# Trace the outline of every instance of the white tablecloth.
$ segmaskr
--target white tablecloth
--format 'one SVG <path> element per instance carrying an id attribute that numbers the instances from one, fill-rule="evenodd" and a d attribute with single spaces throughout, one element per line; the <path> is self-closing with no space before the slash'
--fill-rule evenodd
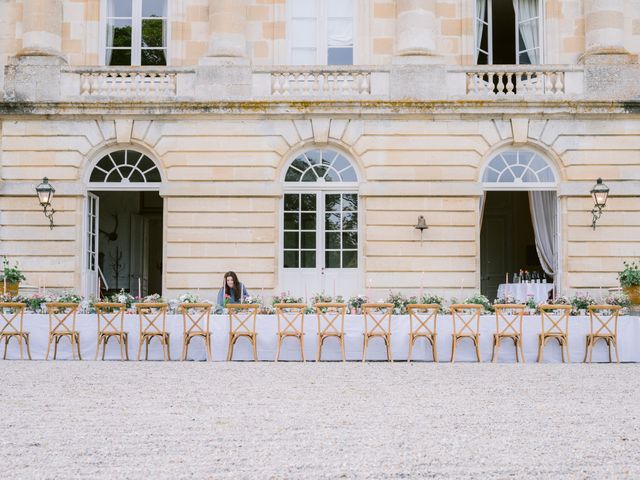
<path id="1" fill-rule="evenodd" d="M 619 336 L 620 360 L 626 362 L 640 362 L 640 317 L 622 316 L 619 321 Z M 277 323 L 275 315 L 260 315 L 257 320 L 258 344 L 258 357 L 263 361 L 275 360 Z M 32 359 L 44 359 L 48 332 L 48 319 L 47 315 L 25 314 L 24 329 L 30 332 Z M 364 324 L 362 315 L 347 315 L 345 321 L 345 343 L 347 360 L 361 360 Z M 580 362 L 584 359 L 585 337 L 589 330 L 588 317 L 571 317 L 569 324 L 569 341 L 571 362 Z M 94 360 L 97 335 L 96 315 L 78 315 L 76 326 L 81 336 L 81 351 L 84 360 Z M 406 360 L 408 351 L 409 319 L 404 314 L 392 317 L 392 352 L 394 360 Z M 228 335 L 228 316 L 212 315 L 211 323 L 213 360 L 221 361 L 226 359 Z M 537 351 L 537 336 L 541 328 L 540 315 L 525 316 L 523 330 L 525 361 L 535 362 Z M 452 322 L 450 314 L 439 315 L 437 328 L 438 334 L 437 348 L 440 361 L 450 361 Z M 491 356 L 492 336 L 496 328 L 495 315 L 483 315 L 481 319 L 481 353 L 483 361 L 489 361 Z M 171 359 L 176 360 L 180 359 L 182 335 L 182 315 L 167 315 L 167 329 L 171 334 Z M 306 315 L 305 320 L 305 353 L 307 360 L 315 359 L 318 327 L 315 315 Z M 125 330 L 129 332 L 129 356 L 133 361 L 137 355 L 139 332 L 139 323 L 136 315 L 125 315 Z M 282 347 L 281 360 L 300 360 L 299 342 L 293 338 L 287 338 Z M 340 351 L 337 339 L 327 339 L 323 351 L 323 360 L 340 360 Z M 467 361 L 476 359 L 470 340 L 462 340 L 458 347 L 456 361 Z M 381 360 L 386 357 L 382 339 L 373 339 L 368 347 L 368 359 Z M 235 347 L 234 360 L 252 360 L 250 344 L 246 339 L 240 339 Z M 189 359 L 206 360 L 202 339 L 194 339 L 190 345 Z M 426 340 L 421 339 L 416 342 L 413 360 L 432 359 Z M 557 362 L 561 360 L 559 348 L 556 341 L 549 341 L 544 356 L 545 362 Z M 503 341 L 499 361 L 515 361 L 514 350 L 509 341 Z M 63 339 L 59 344 L 58 359 L 71 359 L 71 352 L 68 339 Z M 599 341 L 594 351 L 593 361 L 606 361 L 606 345 Z M 153 340 L 150 349 L 150 359 L 162 360 L 162 350 L 158 340 Z M 119 346 L 113 339 L 109 342 L 106 359 L 119 359 Z M 8 358 L 20 358 L 16 339 L 10 341 Z"/>
<path id="2" fill-rule="evenodd" d="M 507 295 L 513 296 L 517 302 L 525 303 L 530 295 L 532 295 L 536 303 L 536 305 L 547 301 L 549 292 L 553 289 L 553 283 L 517 283 L 513 284 L 500 284 L 497 293 L 498 298 L 503 298 Z"/>

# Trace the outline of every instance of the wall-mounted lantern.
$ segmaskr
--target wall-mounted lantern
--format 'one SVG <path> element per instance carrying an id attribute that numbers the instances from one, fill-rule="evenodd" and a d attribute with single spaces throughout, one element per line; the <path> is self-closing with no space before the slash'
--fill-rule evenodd
<path id="1" fill-rule="evenodd" d="M 54 228 L 53 217 L 55 210 L 51 206 L 51 202 L 53 198 L 55 191 L 53 187 L 49 182 L 47 177 L 44 177 L 42 183 L 36 187 L 36 191 L 40 205 L 43 207 L 43 212 L 45 216 L 49 219 L 50 225 L 50 229 Z"/>
<path id="2" fill-rule="evenodd" d="M 598 178 L 596 184 L 590 192 L 593 197 L 594 201 L 594 207 L 591 212 L 593 217 L 592 222 L 592 227 L 595 231 L 597 220 L 601 217 L 603 208 L 606 206 L 607 198 L 608 200 L 609 189 L 603 182 L 601 178 Z"/>

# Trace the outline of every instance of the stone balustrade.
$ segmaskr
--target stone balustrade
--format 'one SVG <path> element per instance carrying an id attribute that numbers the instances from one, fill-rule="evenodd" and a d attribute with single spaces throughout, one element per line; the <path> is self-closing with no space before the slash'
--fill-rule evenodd
<path id="1" fill-rule="evenodd" d="M 544 97 L 551 98 L 583 94 L 583 71 L 581 67 L 564 65 L 542 65 L 538 66 L 526 65 L 486 65 L 451 69 L 450 74 L 454 75 L 464 73 L 464 95 L 475 97 Z"/>
<path id="2" fill-rule="evenodd" d="M 276 99 L 285 99 L 289 97 L 354 99 L 374 97 L 388 97 L 388 87 L 389 71 L 381 68 L 355 67 L 348 66 L 346 67 L 281 67 L 270 69 L 262 69 L 254 70 L 253 90 L 256 97 L 272 97 Z"/>

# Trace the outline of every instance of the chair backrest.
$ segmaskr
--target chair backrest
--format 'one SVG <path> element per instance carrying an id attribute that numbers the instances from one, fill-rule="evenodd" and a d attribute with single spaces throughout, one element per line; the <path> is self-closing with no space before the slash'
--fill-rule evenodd
<path id="1" fill-rule="evenodd" d="M 345 303 L 321 303 L 323 302 L 314 304 L 318 322 L 318 333 L 321 334 L 335 333 L 344 334 L 344 323 L 347 306 Z"/>
<path id="2" fill-rule="evenodd" d="M 58 334 L 63 333 L 70 333 L 75 331 L 76 316 L 79 305 L 75 303 L 53 302 L 45 304 L 49 317 L 49 332 Z"/>
<path id="3" fill-rule="evenodd" d="M 365 334 L 380 334 L 389 335 L 391 332 L 391 319 L 393 312 L 394 304 L 390 303 L 366 303 L 362 305 L 362 309 L 365 325 Z"/>
<path id="4" fill-rule="evenodd" d="M 477 304 L 452 304 L 450 308 L 453 324 L 453 333 L 456 335 L 466 334 L 467 335 L 478 335 L 480 328 L 480 317 L 484 308 L 483 305 Z"/>
<path id="5" fill-rule="evenodd" d="M 228 304 L 227 307 L 229 315 L 229 331 L 231 336 L 239 334 L 250 334 L 252 335 L 256 333 L 256 319 L 260 306 L 257 304 Z"/>
<path id="6" fill-rule="evenodd" d="M 437 332 L 437 317 L 441 307 L 439 304 L 411 304 L 406 306 L 409 314 L 410 326 L 410 334 L 420 334 L 435 335 Z"/>
<path id="7" fill-rule="evenodd" d="M 166 333 L 166 315 L 168 308 L 168 304 L 164 303 L 138 303 L 134 305 L 139 318 L 140 334 L 162 334 Z"/>
<path id="8" fill-rule="evenodd" d="M 208 333 L 210 326 L 211 304 L 207 303 L 180 303 L 177 310 L 182 313 L 183 319 L 183 334 L 204 333 Z"/>
<path id="9" fill-rule="evenodd" d="M 496 304 L 494 307 L 496 318 L 496 333 L 504 335 L 507 334 L 515 334 L 522 335 L 522 328 L 525 305 L 519 304 Z"/>
<path id="10" fill-rule="evenodd" d="M 94 304 L 97 316 L 98 336 L 102 333 L 118 333 L 123 331 L 124 327 L 124 315 L 126 307 L 125 303 L 118 303 L 102 302 Z"/>
<path id="11" fill-rule="evenodd" d="M 540 305 L 539 308 L 541 315 L 541 328 L 543 334 L 557 334 L 568 335 L 568 322 L 572 307 L 569 305 Z"/>
<path id="12" fill-rule="evenodd" d="M 276 312 L 278 327 L 278 334 L 302 334 L 304 331 L 304 312 L 307 306 L 306 304 L 300 303 L 279 303 L 274 305 Z"/>
<path id="13" fill-rule="evenodd" d="M 607 305 L 590 305 L 588 309 L 590 320 L 590 334 L 595 335 L 608 335 L 617 336 L 617 333 L 619 314 L 621 307 L 619 306 Z"/>
<path id="14" fill-rule="evenodd" d="M 23 320 L 26 304 L 15 302 L 0 302 L 0 334 L 7 333 L 23 333 Z"/>

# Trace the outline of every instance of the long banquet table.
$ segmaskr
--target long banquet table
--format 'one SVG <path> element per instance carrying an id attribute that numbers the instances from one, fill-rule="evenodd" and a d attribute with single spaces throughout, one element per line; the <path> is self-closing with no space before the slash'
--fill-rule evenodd
<path id="1" fill-rule="evenodd" d="M 621 362 L 640 362 L 640 317 L 630 316 L 620 316 L 618 331 Z M 259 315 L 257 319 L 258 357 L 262 362 L 275 360 L 277 323 L 275 315 Z M 48 333 L 48 316 L 39 314 L 24 314 L 24 330 L 29 331 L 32 359 L 44 359 Z M 362 360 L 364 321 L 362 315 L 346 315 L 345 320 L 345 345 L 347 360 Z M 80 332 L 82 360 L 94 360 L 97 337 L 97 317 L 93 314 L 78 314 L 75 328 Z M 571 317 L 569 323 L 569 346 L 571 362 L 581 362 L 584 356 L 586 335 L 589 331 L 589 317 Z M 392 318 L 392 352 L 394 360 L 407 360 L 408 350 L 409 316 L 395 314 Z M 211 315 L 213 361 L 226 361 L 229 323 L 227 315 Z M 524 352 L 526 362 L 534 362 L 537 354 L 537 336 L 541 328 L 540 315 L 524 316 L 523 328 Z M 450 314 L 443 314 L 438 317 L 437 331 L 438 335 L 437 345 L 439 360 L 449 362 L 451 351 L 452 320 Z M 183 325 L 182 315 L 167 315 L 167 330 L 171 335 L 171 360 L 180 360 Z M 482 315 L 480 324 L 482 361 L 491 360 L 492 337 L 496 327 L 494 315 Z M 307 361 L 314 360 L 316 355 L 318 326 L 315 314 L 305 315 L 305 354 Z M 125 319 L 125 331 L 129 331 L 129 356 L 132 361 L 137 357 L 139 334 L 138 316 L 126 314 Z M 284 340 L 281 352 L 281 361 L 300 360 L 299 342 L 292 337 Z M 341 360 L 339 344 L 336 339 L 327 339 L 324 344 L 322 360 Z M 369 345 L 367 358 L 371 360 L 383 360 L 387 357 L 382 339 L 373 339 Z M 456 361 L 475 361 L 475 354 L 470 340 L 462 340 L 457 349 Z M 248 339 L 239 339 L 234 352 L 234 360 L 252 360 L 252 355 Z M 419 339 L 414 347 L 413 360 L 431 360 L 431 353 L 425 339 Z M 561 362 L 560 350 L 556 341 L 549 339 L 544 356 L 544 362 Z M 194 339 L 189 349 L 189 360 L 206 360 L 202 339 Z M 512 341 L 503 340 L 498 361 L 507 362 L 516 361 Z M 608 361 L 606 344 L 599 341 L 594 350 L 593 361 Z M 58 349 L 58 359 L 71 359 L 71 351 L 68 339 L 62 339 Z M 113 338 L 108 345 L 106 359 L 120 359 L 118 342 Z M 149 359 L 162 360 L 162 348 L 157 340 L 153 340 L 149 350 Z M 9 345 L 7 359 L 19 358 L 18 342 L 13 338 Z M 53 346 L 49 358 L 53 357 Z M 4 349 L 4 341 L 0 346 Z"/>

